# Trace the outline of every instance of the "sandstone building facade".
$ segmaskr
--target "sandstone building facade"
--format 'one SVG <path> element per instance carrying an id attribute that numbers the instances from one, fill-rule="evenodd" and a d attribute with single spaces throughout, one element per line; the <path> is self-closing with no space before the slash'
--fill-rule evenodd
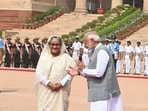
<path id="1" fill-rule="evenodd" d="M 53 6 L 58 6 L 62 7 L 64 11 L 68 13 L 73 12 L 77 12 L 86 13 L 88 12 L 87 7 L 88 9 L 87 5 L 90 0 L 4 0 L 0 5 L 0 28 L 7 29 L 18 28 L 22 28 L 23 25 L 27 17 L 28 18 L 29 18 L 34 14 L 38 12 L 46 11 L 48 9 Z M 148 9 L 148 0 L 137 0 L 134 2 L 135 0 L 102 0 L 102 6 L 105 10 L 106 11 L 111 9 L 117 6 L 117 5 L 121 5 L 125 3 L 127 3 L 136 7 L 138 7 L 145 11 L 147 11 Z M 96 0 L 97 2 L 97 7 L 101 4 Z"/>

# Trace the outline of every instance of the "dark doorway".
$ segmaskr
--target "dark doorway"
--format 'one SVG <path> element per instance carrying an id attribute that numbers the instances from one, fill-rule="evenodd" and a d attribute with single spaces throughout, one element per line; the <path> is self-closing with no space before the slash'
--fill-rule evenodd
<path id="1" fill-rule="evenodd" d="M 143 0 L 123 0 L 123 4 L 128 4 L 137 8 L 141 8 L 139 9 L 143 10 Z"/>
<path id="2" fill-rule="evenodd" d="M 86 5 L 88 13 L 95 13 L 93 14 L 97 13 L 97 8 L 99 8 L 100 4 L 99 0 L 86 0 Z M 104 8 L 105 12 L 111 9 L 111 0 L 101 0 L 102 2 L 102 8 Z"/>

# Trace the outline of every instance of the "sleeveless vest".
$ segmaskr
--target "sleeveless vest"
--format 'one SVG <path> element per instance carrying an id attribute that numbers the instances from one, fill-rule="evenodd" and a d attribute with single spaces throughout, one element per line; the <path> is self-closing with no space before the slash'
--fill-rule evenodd
<path id="1" fill-rule="evenodd" d="M 108 53 L 109 57 L 109 61 L 104 74 L 103 76 L 99 78 L 95 77 L 87 77 L 88 89 L 88 101 L 91 102 L 106 100 L 110 98 L 112 95 L 112 97 L 120 95 L 120 91 L 118 81 L 116 76 L 114 64 L 112 56 L 110 52 L 107 48 L 106 46 L 102 45 L 100 46 L 96 49 L 95 50 L 90 57 L 90 60 L 88 65 L 88 69 L 94 69 L 96 68 L 97 60 L 97 55 L 100 50 L 104 50 Z"/>

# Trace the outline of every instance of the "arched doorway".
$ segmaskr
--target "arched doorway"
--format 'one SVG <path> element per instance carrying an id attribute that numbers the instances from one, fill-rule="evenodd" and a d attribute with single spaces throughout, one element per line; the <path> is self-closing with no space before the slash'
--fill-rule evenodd
<path id="1" fill-rule="evenodd" d="M 123 4 L 128 4 L 137 8 L 141 8 L 139 9 L 143 10 L 143 2 L 144 4 L 143 0 L 123 0 Z"/>

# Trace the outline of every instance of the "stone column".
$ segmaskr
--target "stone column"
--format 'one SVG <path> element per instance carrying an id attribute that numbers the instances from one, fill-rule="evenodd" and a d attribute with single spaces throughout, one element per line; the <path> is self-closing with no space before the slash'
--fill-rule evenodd
<path id="1" fill-rule="evenodd" d="M 143 11 L 148 11 L 148 0 L 144 0 L 143 5 Z"/>
<path id="2" fill-rule="evenodd" d="M 86 4 L 86 0 L 76 0 L 76 4 L 74 12 L 83 13 L 87 13 Z"/>
<path id="3" fill-rule="evenodd" d="M 123 4 L 123 0 L 112 0 L 112 3 L 111 6 L 112 4 L 111 8 L 115 8 L 116 6 L 121 5 Z"/>

